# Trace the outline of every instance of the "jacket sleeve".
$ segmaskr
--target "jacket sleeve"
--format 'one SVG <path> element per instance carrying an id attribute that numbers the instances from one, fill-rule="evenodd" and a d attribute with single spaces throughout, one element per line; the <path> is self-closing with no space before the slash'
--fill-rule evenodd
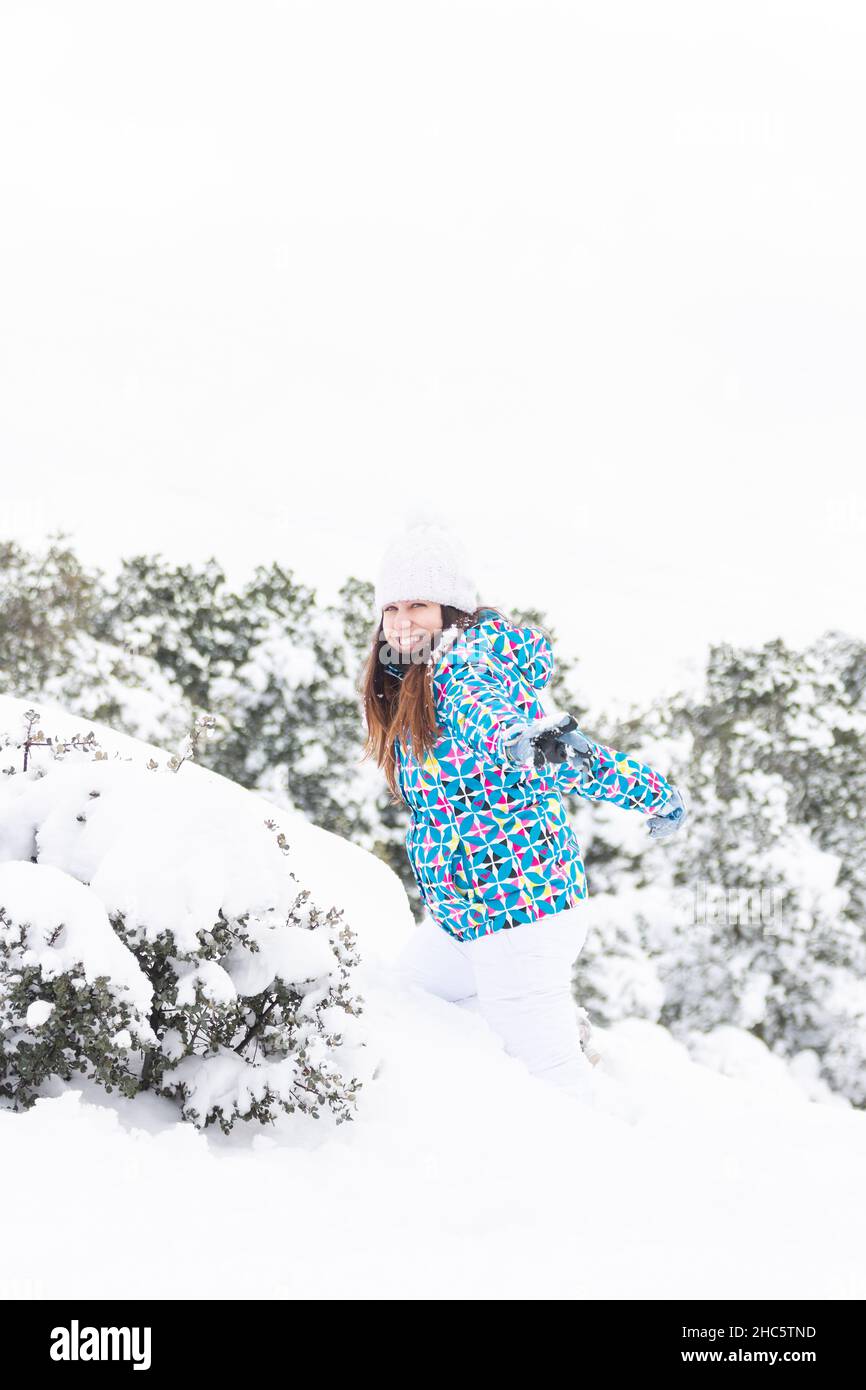
<path id="1" fill-rule="evenodd" d="M 488 759 L 518 769 L 519 765 L 512 762 L 505 751 L 505 744 L 527 723 L 527 715 L 513 701 L 505 683 L 493 665 L 483 659 L 452 661 L 433 681 L 438 721 L 452 736 L 465 741 L 478 753 Z"/>
<path id="2" fill-rule="evenodd" d="M 562 792 L 573 792 L 592 801 L 607 800 L 626 809 L 634 809 L 648 815 L 659 811 L 673 795 L 673 787 L 661 774 L 628 754 L 600 744 L 594 744 L 591 780 L 582 784 L 578 765 L 558 764 L 556 775 L 558 789 Z"/>

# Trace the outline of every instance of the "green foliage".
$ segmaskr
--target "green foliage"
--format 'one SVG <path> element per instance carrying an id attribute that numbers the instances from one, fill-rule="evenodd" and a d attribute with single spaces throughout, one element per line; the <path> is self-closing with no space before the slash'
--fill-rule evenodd
<path id="1" fill-rule="evenodd" d="M 75 1072 L 90 1077 L 111 1092 L 115 1087 L 124 1095 L 133 1096 L 139 1088 L 134 1047 L 145 1046 L 134 1012 L 125 1001 L 117 997 L 107 976 L 88 983 L 81 963 L 54 978 L 46 979 L 41 968 L 27 964 L 24 924 L 15 923 L 0 906 L 0 1095 L 11 1101 L 14 1110 L 31 1108 L 48 1077 L 71 1081 Z M 28 1009 L 44 1004 L 52 1009 L 43 1022 L 27 1024 Z"/>
<path id="2" fill-rule="evenodd" d="M 121 914 L 112 915 L 113 928 L 132 951 L 154 988 L 153 1010 L 149 1020 L 156 1044 L 144 1050 L 141 1087 L 180 1100 L 182 1117 L 204 1128 L 216 1122 L 227 1134 L 237 1119 L 272 1124 L 279 1109 L 291 1114 L 297 1109 L 317 1119 L 326 1106 L 339 1124 L 352 1119 L 354 1106 L 363 1084 L 354 1076 L 347 1083 L 334 1059 L 343 1041 L 340 1018 L 361 1016 L 363 999 L 350 994 L 350 970 L 359 963 L 355 937 L 336 908 L 324 914 L 308 902 L 309 890 L 300 891 L 283 926 L 329 931 L 335 958 L 334 977 L 310 999 L 303 985 L 273 976 L 266 988 L 252 994 L 242 992 L 227 1000 L 209 994 L 206 971 L 195 982 L 194 999 L 178 1002 L 179 988 L 186 972 L 211 962 L 231 973 L 231 960 L 246 952 L 257 954 L 262 951 L 262 936 L 249 931 L 250 913 L 230 920 L 221 912 L 211 931 L 200 934 L 196 951 L 179 951 L 170 932 L 151 940 L 141 930 L 129 931 Z M 230 1078 L 212 1096 L 207 1081 L 207 1068 L 230 1060 L 231 1067 L 219 1069 Z M 269 1073 L 267 1063 L 291 1062 L 276 1073 Z M 327 1063 L 314 1059 L 330 1053 Z"/>

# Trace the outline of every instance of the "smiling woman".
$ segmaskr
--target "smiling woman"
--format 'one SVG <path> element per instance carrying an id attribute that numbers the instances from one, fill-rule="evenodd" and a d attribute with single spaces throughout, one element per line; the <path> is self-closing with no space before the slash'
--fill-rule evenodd
<path id="1" fill-rule="evenodd" d="M 421 599 L 397 601 L 385 605 L 382 610 L 382 623 L 384 635 L 389 643 L 402 653 L 418 650 L 419 646 L 435 636 L 443 627 L 442 608 L 440 603 Z"/>
<path id="2" fill-rule="evenodd" d="M 427 914 L 397 966 L 400 973 L 451 1000 L 473 997 L 510 1052 L 523 1058 L 533 1072 L 578 1095 L 586 1095 L 588 1062 L 581 1051 L 578 1015 L 571 992 L 571 969 L 587 930 L 579 907 L 588 890 L 580 847 L 561 800 L 566 791 L 640 810 L 649 816 L 665 807 L 675 791 L 662 776 L 624 753 L 594 743 L 578 732 L 571 715 L 549 715 L 538 696 L 551 680 L 554 662 L 550 640 L 540 628 L 515 624 L 495 609 L 477 607 L 477 592 L 466 553 L 442 525 L 419 525 L 400 531 L 387 550 L 375 589 L 378 615 L 361 689 L 368 726 L 368 748 L 384 771 L 395 802 L 402 799 L 412 814 L 404 843 Z"/>

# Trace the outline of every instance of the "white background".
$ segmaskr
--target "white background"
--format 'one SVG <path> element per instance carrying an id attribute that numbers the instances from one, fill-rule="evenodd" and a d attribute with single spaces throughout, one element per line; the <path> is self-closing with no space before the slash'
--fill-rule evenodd
<path id="1" fill-rule="evenodd" d="M 865 15 L 860 5 L 727 0 L 724 5 L 411 0 L 390 3 L 5 3 L 0 14 L 0 461 L 3 471 L 0 535 L 34 546 L 63 526 L 84 560 L 110 569 L 122 555 L 158 551 L 179 562 L 217 556 L 235 581 L 276 559 L 330 596 L 350 571 L 368 579 L 405 504 L 427 495 L 448 504 L 473 544 L 485 602 L 545 608 L 567 654 L 581 657 L 590 696 L 637 696 L 671 680 L 709 640 L 806 640 L 831 624 L 863 636 L 865 212 L 863 170 Z"/>

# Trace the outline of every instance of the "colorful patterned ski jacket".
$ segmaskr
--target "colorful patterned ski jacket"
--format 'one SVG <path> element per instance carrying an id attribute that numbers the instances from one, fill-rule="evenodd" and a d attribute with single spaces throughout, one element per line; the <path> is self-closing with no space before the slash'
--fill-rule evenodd
<path id="1" fill-rule="evenodd" d="M 594 744 L 592 780 L 582 783 L 579 766 L 568 763 L 537 768 L 512 764 L 503 747 L 518 725 L 548 714 L 537 697 L 552 675 L 554 664 L 550 641 L 535 627 L 517 627 L 491 615 L 464 632 L 446 631 L 431 659 L 430 672 L 440 736 L 422 764 L 396 739 L 397 783 L 412 814 L 405 844 L 419 891 L 431 917 L 457 940 L 467 940 L 522 924 L 539 922 L 587 897 L 587 881 L 579 843 L 568 822 L 563 794 L 573 792 L 592 800 L 606 800 L 648 815 L 664 807 L 673 787 L 654 769 L 613 748 Z"/>

